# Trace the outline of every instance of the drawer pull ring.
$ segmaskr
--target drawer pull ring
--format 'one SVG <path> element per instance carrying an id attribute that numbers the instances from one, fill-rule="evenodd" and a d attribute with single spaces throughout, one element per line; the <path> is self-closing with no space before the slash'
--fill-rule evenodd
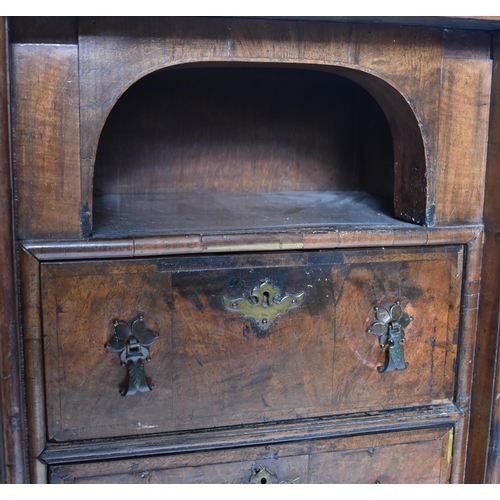
<path id="1" fill-rule="evenodd" d="M 375 307 L 376 320 L 367 331 L 379 337 L 380 346 L 383 350 L 387 346 L 389 346 L 386 360 L 384 365 L 377 368 L 380 373 L 406 369 L 408 365 L 404 358 L 404 349 L 402 344 L 406 341 L 404 330 L 414 318 L 404 313 L 399 301 L 387 309 L 379 307 Z"/>
<path id="2" fill-rule="evenodd" d="M 265 467 L 261 468 L 256 468 L 253 470 L 253 474 L 250 478 L 249 482 L 252 484 L 288 484 L 295 484 L 299 482 L 300 476 L 292 480 L 287 479 L 279 482 L 276 474 L 270 471 Z"/>
<path id="3" fill-rule="evenodd" d="M 301 292 L 295 295 L 286 295 L 281 298 L 281 290 L 273 285 L 266 279 L 261 285 L 253 288 L 250 298 L 229 299 L 225 297 L 223 298 L 225 307 L 229 310 L 243 314 L 244 316 L 253 318 L 262 329 L 268 329 L 270 325 L 275 318 L 300 305 L 303 301 L 305 297 L 305 292 Z"/>
<path id="4" fill-rule="evenodd" d="M 119 390 L 122 396 L 132 395 L 138 392 L 146 392 L 152 390 L 153 384 L 148 383 L 145 374 L 144 365 L 144 361 L 150 361 L 150 355 L 149 348 L 158 337 L 157 333 L 147 330 L 142 316 L 138 316 L 131 324 L 122 321 L 114 320 L 114 334 L 111 340 L 104 347 L 109 351 L 118 353 L 122 366 L 127 366 L 128 372 L 128 388 Z"/>

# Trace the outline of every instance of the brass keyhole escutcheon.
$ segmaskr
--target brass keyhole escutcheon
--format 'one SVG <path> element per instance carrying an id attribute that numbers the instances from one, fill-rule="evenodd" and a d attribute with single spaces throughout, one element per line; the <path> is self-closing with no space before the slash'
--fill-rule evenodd
<path id="1" fill-rule="evenodd" d="M 276 287 L 267 279 L 259 286 L 253 288 L 249 298 L 243 297 L 235 299 L 223 298 L 224 305 L 228 310 L 240 313 L 255 320 L 260 327 L 266 331 L 277 316 L 281 315 L 294 308 L 299 306 L 303 301 L 305 297 L 305 291 L 294 295 L 285 294 L 282 298 L 280 288 Z"/>
<path id="2" fill-rule="evenodd" d="M 292 480 L 288 479 L 283 480 L 279 482 L 277 475 L 265 467 L 257 468 L 253 469 L 253 474 L 250 478 L 249 482 L 252 484 L 297 484 L 300 478 L 298 477 Z"/>

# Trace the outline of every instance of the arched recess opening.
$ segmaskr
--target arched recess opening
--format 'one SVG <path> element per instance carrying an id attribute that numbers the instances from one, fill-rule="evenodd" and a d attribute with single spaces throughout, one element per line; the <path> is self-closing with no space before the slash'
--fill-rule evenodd
<path id="1" fill-rule="evenodd" d="M 140 79 L 124 92 L 109 114 L 100 136 L 94 171 L 93 234 L 97 236 L 168 234 L 203 231 L 271 229 L 275 230 L 346 225 L 383 224 L 400 219 L 418 224 L 429 223 L 425 150 L 418 122 L 406 100 L 395 88 L 373 75 L 348 68 L 289 64 L 221 63 L 180 65 L 156 71 Z"/>

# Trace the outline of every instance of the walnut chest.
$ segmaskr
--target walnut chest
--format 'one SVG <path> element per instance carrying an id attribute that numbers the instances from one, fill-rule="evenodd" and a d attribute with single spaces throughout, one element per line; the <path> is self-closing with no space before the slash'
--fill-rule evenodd
<path id="1" fill-rule="evenodd" d="M 489 32 L 434 24 L 366 23 L 364 19 L 300 20 L 209 18 L 12 18 L 10 24 L 11 129 L 24 362 L 27 453 L 23 481 L 62 483 L 460 483 L 466 479 L 467 464 L 476 457 L 467 449 L 483 232 L 482 218 L 492 67 Z"/>

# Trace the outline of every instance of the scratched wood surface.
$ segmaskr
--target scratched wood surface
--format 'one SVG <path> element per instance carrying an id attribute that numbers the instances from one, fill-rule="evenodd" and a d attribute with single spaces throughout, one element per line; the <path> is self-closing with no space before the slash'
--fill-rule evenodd
<path id="1" fill-rule="evenodd" d="M 404 483 L 421 484 L 449 483 L 450 465 L 449 446 L 452 440 L 452 429 L 444 427 L 342 438 L 305 441 L 200 453 L 182 454 L 161 457 L 83 464 L 54 466 L 50 468 L 51 482 L 57 484 L 111 483 L 154 484 L 180 483 L 203 484 L 248 484 L 256 469 L 266 468 L 275 475 L 268 483 L 272 484 L 290 480 L 298 484 L 333 484 L 338 483 L 351 484 L 400 484 Z"/>
<path id="2" fill-rule="evenodd" d="M 413 224 L 395 219 L 391 201 L 357 191 L 286 191 L 264 192 L 199 190 L 186 193 L 122 194 L 107 194 L 94 198 L 95 214 L 93 235 L 98 239 L 142 237 L 161 237 L 166 234 L 170 237 L 199 234 L 199 238 L 216 235 L 223 231 L 234 234 L 278 231 L 293 238 L 293 233 L 300 233 L 304 231 L 345 230 L 356 228 L 365 231 L 368 237 L 369 231 L 384 228 L 391 230 L 414 229 Z"/>
<path id="3" fill-rule="evenodd" d="M 49 438 L 59 441 L 253 423 L 388 408 L 443 403 L 453 399 L 458 307 L 461 280 L 462 248 L 458 246 L 424 249 L 394 249 L 232 256 L 185 257 L 116 262 L 108 261 L 42 264 L 42 297 L 48 426 Z M 142 313 L 148 328 L 161 335 L 151 349 L 151 362 L 146 364 L 146 373 L 155 385 L 153 391 L 124 397 L 117 392 L 127 375 L 116 354 L 106 352 L 103 345 L 112 338 L 113 320 L 130 321 Z M 415 318 L 407 330 L 405 353 L 408 369 L 382 374 L 376 370 L 386 361 L 377 337 L 366 332 L 375 320 L 374 306 L 387 306 L 399 299 L 406 312 Z M 303 304 L 276 318 L 265 330 L 256 321 L 224 306 L 224 297 L 231 301 L 246 296 L 266 278 L 284 294 L 306 293 Z"/>
<path id="4" fill-rule="evenodd" d="M 78 45 L 34 44 L 12 44 L 12 65 L 11 69 L 13 146 L 14 162 L 18 194 L 18 232 L 21 239 L 31 239 L 43 237 L 80 237 L 82 233 L 81 221 L 82 217 L 79 138 Z"/>
<path id="5" fill-rule="evenodd" d="M 475 348 L 474 384 L 472 396 L 472 400 L 470 452 L 474 459 L 467 462 L 467 481 L 475 484 L 490 483 L 500 484 L 500 378 L 498 374 L 499 353 L 498 346 L 500 290 L 499 286 L 500 280 L 500 200 L 498 194 L 500 186 L 500 169 L 498 168 L 500 160 L 500 38 L 497 34 L 494 39 L 493 50 L 493 62 L 492 103 L 488 144 L 488 161 L 486 175 L 486 190 L 484 212 L 484 222 L 485 226 L 483 263 L 477 341 Z"/>
<path id="6" fill-rule="evenodd" d="M 491 84 L 491 59 L 469 59 L 448 57 L 443 59 L 439 141 L 439 166 L 437 174 L 438 179 L 436 197 L 436 224 L 460 223 L 465 221 L 482 222 L 488 129 L 490 92 Z"/>

